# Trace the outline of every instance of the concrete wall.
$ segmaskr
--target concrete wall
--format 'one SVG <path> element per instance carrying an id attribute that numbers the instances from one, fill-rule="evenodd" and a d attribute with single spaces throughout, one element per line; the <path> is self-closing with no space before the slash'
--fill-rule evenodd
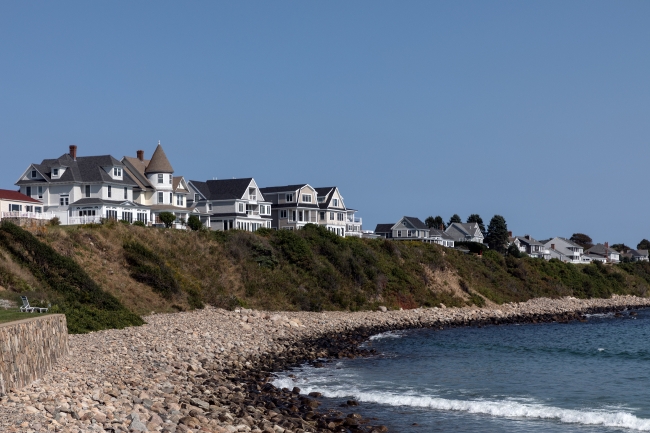
<path id="1" fill-rule="evenodd" d="M 4 395 L 12 388 L 21 388 L 40 378 L 59 358 L 65 356 L 68 352 L 68 340 L 67 325 L 65 315 L 59 314 L 36 316 L 37 313 L 25 313 L 27 319 L 0 324 L 0 395 Z"/>

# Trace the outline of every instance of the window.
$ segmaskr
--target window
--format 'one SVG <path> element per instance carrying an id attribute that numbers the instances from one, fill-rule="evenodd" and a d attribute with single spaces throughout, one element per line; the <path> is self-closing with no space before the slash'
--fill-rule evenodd
<path id="1" fill-rule="evenodd" d="M 320 220 L 323 221 L 325 220 L 325 212 L 320 212 Z"/>
<path id="2" fill-rule="evenodd" d="M 212 207 L 213 209 L 212 204 L 213 203 L 209 203 L 208 206 L 208 210 L 211 211 L 212 211 Z"/>
<path id="3" fill-rule="evenodd" d="M 344 214 L 342 213 L 337 213 L 337 220 L 340 221 L 344 221 Z"/>
<path id="4" fill-rule="evenodd" d="M 145 223 L 146 225 L 147 221 L 147 214 L 145 213 L 138 213 L 137 216 L 137 220 Z"/>
<path id="5" fill-rule="evenodd" d="M 36 170 L 32 170 L 31 173 L 31 178 L 37 178 L 37 172 Z"/>
<path id="6" fill-rule="evenodd" d="M 41 199 L 43 198 L 43 188 L 44 187 L 40 186 L 38 188 L 38 198 Z"/>
<path id="7" fill-rule="evenodd" d="M 302 197 L 302 201 L 304 202 L 311 203 L 312 201 L 312 196 L 307 194 L 303 194 Z"/>
<path id="8" fill-rule="evenodd" d="M 402 232 L 403 231 L 399 230 L 397 232 L 397 237 L 402 237 Z"/>
<path id="9" fill-rule="evenodd" d="M 115 210 L 107 210 L 106 213 L 106 218 L 108 219 L 117 220 L 117 211 Z"/>
<path id="10" fill-rule="evenodd" d="M 124 187 L 124 198 L 125 200 L 128 199 L 128 188 L 126 187 Z"/>
<path id="11" fill-rule="evenodd" d="M 194 201 L 197 202 L 200 200 L 200 195 L 195 193 L 194 196 Z"/>
<path id="12" fill-rule="evenodd" d="M 25 194 L 30 197 L 32 196 L 32 190 L 30 186 L 28 186 L 27 185 Z"/>
<path id="13" fill-rule="evenodd" d="M 173 204 L 173 193 L 169 193 L 169 203 L 172 204 Z"/>
<path id="14" fill-rule="evenodd" d="M 334 212 L 330 212 L 330 220 L 333 221 L 334 219 Z"/>
<path id="15" fill-rule="evenodd" d="M 281 210 L 280 213 L 280 218 L 282 219 L 286 219 L 287 217 L 287 210 Z"/>
<path id="16" fill-rule="evenodd" d="M 243 213 L 244 211 L 244 205 L 243 203 L 239 203 L 238 210 L 238 211 Z"/>
<path id="17" fill-rule="evenodd" d="M 414 231 L 410 230 L 408 230 L 407 233 L 407 237 L 412 237 L 414 235 Z"/>
<path id="18" fill-rule="evenodd" d="M 122 220 L 131 223 L 133 222 L 133 216 L 132 212 L 122 212 Z"/>
<path id="19" fill-rule="evenodd" d="M 13 212 L 18 212 L 22 211 L 22 205 L 14 204 L 10 204 L 10 211 Z"/>
<path id="20" fill-rule="evenodd" d="M 65 206 L 69 205 L 69 195 L 67 194 L 62 194 L 60 197 L 60 204 L 61 206 Z"/>
<path id="21" fill-rule="evenodd" d="M 160 184 L 164 183 L 163 174 L 158 174 L 158 184 Z"/>
<path id="22" fill-rule="evenodd" d="M 107 187 L 107 197 L 110 198 L 112 197 L 112 187 L 113 186 L 109 185 Z"/>
<path id="23" fill-rule="evenodd" d="M 255 200 L 257 199 L 256 194 L 256 189 L 252 187 L 250 188 L 249 189 L 249 199 L 251 200 Z"/>
<path id="24" fill-rule="evenodd" d="M 286 202 L 293 202 L 294 200 L 294 194 L 286 194 L 285 198 Z"/>
<path id="25" fill-rule="evenodd" d="M 183 204 L 183 196 L 179 194 L 177 196 L 177 200 L 176 202 L 177 206 L 182 206 Z"/>
<path id="26" fill-rule="evenodd" d="M 171 184 L 173 183 L 173 178 L 172 174 L 169 174 L 168 177 L 168 183 Z"/>
<path id="27" fill-rule="evenodd" d="M 163 204 L 164 200 L 164 197 L 162 192 L 159 192 L 158 195 L 158 204 Z"/>
<path id="28" fill-rule="evenodd" d="M 36 207 L 35 208 L 35 212 L 38 213 L 42 213 L 42 207 L 38 206 Z"/>
<path id="29" fill-rule="evenodd" d="M 57 168 L 53 168 L 52 171 L 52 176 L 54 177 L 58 177 L 59 175 L 59 169 Z"/>
<path id="30" fill-rule="evenodd" d="M 322 196 L 321 196 L 317 197 L 317 199 L 318 203 L 322 203 L 324 202 L 326 197 Z"/>
<path id="31" fill-rule="evenodd" d="M 85 188 L 85 197 L 87 197 L 87 198 L 91 196 L 91 189 L 90 185 L 86 185 Z"/>
<path id="32" fill-rule="evenodd" d="M 296 211 L 294 210 L 295 211 L 291 211 L 289 215 L 289 221 L 296 221 Z"/>
<path id="33" fill-rule="evenodd" d="M 113 170 L 113 173 L 114 177 L 122 177 L 122 169 L 117 167 L 116 166 Z"/>
<path id="34" fill-rule="evenodd" d="M 339 206 L 338 201 L 338 199 L 333 199 L 332 202 L 333 202 L 333 206 L 337 207 Z"/>

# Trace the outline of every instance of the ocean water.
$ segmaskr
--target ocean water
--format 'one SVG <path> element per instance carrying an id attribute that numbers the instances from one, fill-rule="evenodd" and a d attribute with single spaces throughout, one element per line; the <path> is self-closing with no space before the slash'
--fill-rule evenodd
<path id="1" fill-rule="evenodd" d="M 365 344 L 378 350 L 379 355 L 370 358 L 334 361 L 319 369 L 307 366 L 280 374 L 273 384 L 283 387 L 299 386 L 304 394 L 317 390 L 323 394 L 321 410 L 332 408 L 359 413 L 376 425 L 384 424 L 394 432 L 619 432 L 650 431 L 650 310 L 640 310 L 636 316 L 592 315 L 587 321 L 563 324 L 508 325 L 440 330 L 417 330 L 379 334 Z M 360 406 L 349 408 L 338 407 L 349 399 L 356 399 Z"/>

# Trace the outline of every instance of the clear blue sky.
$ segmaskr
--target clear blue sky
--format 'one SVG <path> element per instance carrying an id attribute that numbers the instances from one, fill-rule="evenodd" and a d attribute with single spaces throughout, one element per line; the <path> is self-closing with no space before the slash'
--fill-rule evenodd
<path id="1" fill-rule="evenodd" d="M 118 158 L 143 148 L 149 157 L 160 139 L 177 173 L 189 179 L 254 177 L 261 186 L 306 182 L 316 186 L 339 186 L 348 207 L 359 209 L 366 229 L 378 223 L 393 222 L 403 215 L 420 217 L 480 214 L 486 223 L 495 214 L 502 214 L 514 232 L 540 238 L 584 232 L 599 242 L 624 242 L 634 247 L 642 237 L 649 238 L 648 162 L 650 155 L 650 2 L 545 1 L 407 2 L 356 1 L 298 2 L 32 2 L 4 1 L 0 3 L 0 188 L 10 188 L 29 163 L 64 154 L 71 143 L 79 145 L 79 155 L 111 154 Z"/>

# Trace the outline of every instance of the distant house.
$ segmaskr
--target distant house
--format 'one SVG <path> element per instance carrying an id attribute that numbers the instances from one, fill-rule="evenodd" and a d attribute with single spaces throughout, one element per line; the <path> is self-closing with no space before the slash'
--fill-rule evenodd
<path id="1" fill-rule="evenodd" d="M 203 214 L 209 215 L 209 222 L 205 225 L 214 230 L 229 230 L 236 229 L 248 231 L 255 231 L 260 228 L 271 228 L 271 202 L 266 200 L 253 178 L 210 180 L 204 182 L 191 180 L 188 184 L 192 195 L 192 208 L 199 210 Z"/>
<path id="2" fill-rule="evenodd" d="M 43 219 L 50 219 L 54 217 L 53 213 L 43 213 L 43 205 L 40 201 L 14 190 L 10 190 L 0 189 L 0 220 L 4 218 L 20 218 Z"/>
<path id="3" fill-rule="evenodd" d="M 125 220 L 131 222 L 148 218 L 149 214 L 148 208 L 133 201 L 133 190 L 138 186 L 125 170 L 124 164 L 110 155 L 77 157 L 77 146 L 71 145 L 68 153 L 54 159 L 45 159 L 39 164 L 33 163 L 25 170 L 16 183 L 20 188 L 21 193 L 42 203 L 43 211 L 52 213 L 58 217 L 63 225 L 75 224 L 98 223 L 103 219 Z"/>
<path id="4" fill-rule="evenodd" d="M 582 259 L 583 253 L 584 255 L 583 247 L 565 238 L 560 237 L 556 237 L 549 240 L 544 243 L 544 248 L 548 250 L 550 257 L 558 259 L 564 262 L 578 264 L 583 263 Z"/>
<path id="5" fill-rule="evenodd" d="M 649 255 L 648 250 L 640 250 L 631 249 L 626 252 L 620 255 L 621 259 L 625 258 L 626 259 L 630 261 L 649 261 Z"/>
<path id="6" fill-rule="evenodd" d="M 610 248 L 608 243 L 603 244 L 597 244 L 585 251 L 584 253 L 594 257 L 598 257 L 602 258 L 604 262 L 611 263 L 618 263 L 620 260 L 620 253 L 612 248 Z"/>
<path id="7" fill-rule="evenodd" d="M 318 217 L 318 224 L 324 226 L 329 230 L 342 236 L 349 236 L 362 237 L 362 219 L 355 217 L 356 210 L 347 208 L 344 202 L 342 195 L 337 187 L 315 187 L 317 194 L 317 200 L 319 208 Z"/>
<path id="8" fill-rule="evenodd" d="M 431 242 L 450 248 L 454 248 L 455 242 L 453 238 L 442 230 L 431 228 L 429 231 L 429 237 Z"/>
<path id="9" fill-rule="evenodd" d="M 193 211 L 187 207 L 189 191 L 186 181 L 182 176 L 174 176 L 174 171 L 161 145 L 158 144 L 150 160 L 144 159 L 144 150 L 138 150 L 135 158 L 126 156 L 122 158 L 122 162 L 128 175 L 135 181 L 136 185 L 133 190 L 133 200 L 140 205 L 145 206 L 151 210 L 150 221 L 146 219 L 147 215 L 137 216 L 141 221 L 158 225 L 163 224 L 159 217 L 161 212 L 169 212 L 176 216 L 175 228 L 185 228 L 185 223 Z M 196 212 L 197 216 L 201 213 Z"/>
<path id="10" fill-rule="evenodd" d="M 540 258 L 548 260 L 551 258 L 550 251 L 540 242 L 534 239 L 529 235 L 515 237 L 514 242 L 522 252 L 524 252 L 531 257 L 536 258 Z"/>
<path id="11" fill-rule="evenodd" d="M 384 223 L 380 224 L 377 224 L 375 231 L 374 230 L 375 235 L 388 239 L 392 239 L 392 228 L 394 224 L 392 223 Z"/>
<path id="12" fill-rule="evenodd" d="M 397 240 L 415 240 L 419 241 L 430 242 L 429 235 L 429 229 L 419 218 L 404 216 L 395 224 L 391 228 L 392 235 L 391 238 Z"/>
<path id="13" fill-rule="evenodd" d="M 444 232 L 448 235 L 456 242 L 472 242 L 483 243 L 484 239 L 483 233 L 482 233 L 478 224 L 476 223 L 451 223 Z"/>

